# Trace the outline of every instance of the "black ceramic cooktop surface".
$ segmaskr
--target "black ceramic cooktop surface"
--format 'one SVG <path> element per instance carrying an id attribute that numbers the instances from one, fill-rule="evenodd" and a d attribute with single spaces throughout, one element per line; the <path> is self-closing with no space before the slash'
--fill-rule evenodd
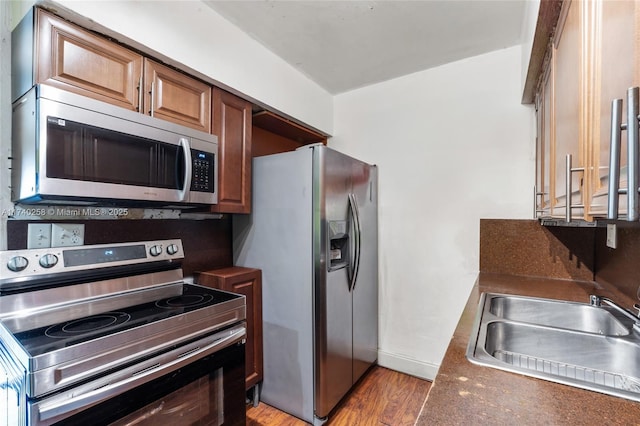
<path id="1" fill-rule="evenodd" d="M 201 309 L 231 300 L 241 296 L 204 287 L 187 284 L 183 284 L 181 295 L 171 297 L 107 312 L 18 333 L 14 336 L 31 356 L 36 356 L 126 330 L 134 328 Z"/>

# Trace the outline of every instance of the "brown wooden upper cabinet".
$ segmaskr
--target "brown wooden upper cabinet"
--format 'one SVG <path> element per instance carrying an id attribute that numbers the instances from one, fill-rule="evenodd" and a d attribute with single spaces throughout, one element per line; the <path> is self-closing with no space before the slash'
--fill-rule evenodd
<path id="1" fill-rule="evenodd" d="M 551 134 L 556 153 L 553 158 L 551 175 L 554 177 L 552 214 L 564 217 L 568 201 L 573 207 L 572 217 L 578 218 L 584 215 L 583 208 L 579 207 L 584 196 L 584 173 L 576 172 L 567 175 L 567 154 L 571 155 L 571 168 L 585 168 L 586 158 L 586 150 L 583 129 L 580 125 L 585 110 L 584 91 L 581 85 L 584 81 L 583 70 L 580 62 L 587 55 L 586 45 L 581 37 L 585 26 L 584 15 L 585 3 L 581 1 L 572 1 L 567 3 L 568 7 L 564 12 L 564 21 L 555 37 L 552 47 L 551 75 L 553 80 L 552 97 L 554 117 L 552 123 Z M 571 194 L 567 194 L 567 178 L 572 180 Z"/>
<path id="2" fill-rule="evenodd" d="M 145 58 L 143 84 L 144 90 L 143 113 L 207 132 L 211 132 L 211 87 L 206 84 L 166 66 Z"/>
<path id="3" fill-rule="evenodd" d="M 144 57 L 136 52 L 66 21 L 36 7 L 35 62 L 35 83 L 48 84 L 132 110 L 207 132 L 211 132 L 211 89 L 209 85 L 169 67 Z"/>
<path id="4" fill-rule="evenodd" d="M 251 205 L 251 171 L 252 129 L 252 104 L 219 88 L 213 88 L 213 133 L 218 135 L 219 165 L 218 178 L 218 204 L 212 207 L 212 212 L 231 213 L 250 213 Z"/>
<path id="5" fill-rule="evenodd" d="M 552 116 L 551 91 L 552 87 L 551 70 L 547 69 L 541 82 L 542 87 L 535 99 L 537 115 L 536 162 L 536 214 L 539 216 L 551 216 L 551 208 L 553 204 L 551 196 L 551 173 L 551 165 L 554 159 L 552 155 L 551 144 L 551 120 Z"/>
<path id="6" fill-rule="evenodd" d="M 617 98 L 623 99 L 623 123 L 626 123 L 626 109 L 627 105 L 626 94 L 628 88 L 640 85 L 639 65 L 640 59 L 640 3 L 636 1 L 614 1 L 600 0 L 597 4 L 594 22 L 596 26 L 594 41 L 596 50 L 594 57 L 593 86 L 589 91 L 593 94 L 591 131 L 588 144 L 591 163 L 588 176 L 589 192 L 590 190 L 587 217 L 606 217 L 609 176 L 608 166 L 610 154 L 611 111 L 612 101 Z M 619 188 L 627 189 L 627 167 L 626 132 L 622 132 L 622 145 L 620 163 L 621 168 Z M 622 195 L 619 200 L 619 217 L 625 216 L 627 211 L 626 196 Z"/>
<path id="7" fill-rule="evenodd" d="M 564 0 L 545 56 L 544 65 L 536 78 L 538 82 L 535 95 L 537 126 L 536 210 L 539 217 L 566 218 L 568 201 L 571 208 L 571 219 L 591 220 L 606 216 L 609 169 L 611 101 L 616 98 L 625 98 L 627 88 L 639 85 L 638 66 L 640 59 L 640 3 L 635 1 L 577 0 Z M 620 188 L 626 188 L 626 139 L 623 131 Z M 558 1 L 542 1 L 538 24 L 545 14 L 543 9 L 558 5 Z M 620 198 L 620 214 L 626 211 L 625 201 Z M 571 170 L 568 169 L 567 155 L 571 155 Z M 571 194 L 567 194 L 568 178 L 571 183 Z"/>
<path id="8" fill-rule="evenodd" d="M 142 74 L 143 59 L 141 55 L 67 22 L 40 9 L 36 9 L 35 54 L 36 82 L 54 86 L 130 109 L 135 110 L 138 104 L 138 91 L 137 86 Z"/>

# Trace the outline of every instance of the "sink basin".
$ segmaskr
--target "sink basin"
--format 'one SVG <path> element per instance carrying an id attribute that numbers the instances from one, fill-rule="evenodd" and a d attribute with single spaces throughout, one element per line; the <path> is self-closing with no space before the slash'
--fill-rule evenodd
<path id="1" fill-rule="evenodd" d="M 629 325 L 625 325 L 610 311 L 606 308 L 587 304 L 535 298 L 514 296 L 502 296 L 496 295 L 491 297 L 489 311 L 497 317 L 515 321 L 525 322 L 554 327 L 608 335 L 626 335 L 630 333 L 631 329 Z"/>
<path id="2" fill-rule="evenodd" d="M 474 363 L 629 399 L 640 402 L 640 335 L 632 331 L 632 324 L 628 319 L 618 317 L 606 308 L 587 304 L 526 297 L 486 293 L 481 296 L 478 313 L 467 351 L 467 358 Z"/>

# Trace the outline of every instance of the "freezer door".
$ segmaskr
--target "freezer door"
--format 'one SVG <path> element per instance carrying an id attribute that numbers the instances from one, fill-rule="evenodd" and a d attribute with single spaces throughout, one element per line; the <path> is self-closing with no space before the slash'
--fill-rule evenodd
<path id="1" fill-rule="evenodd" d="M 314 415 L 314 327 L 313 242 L 312 235 L 317 232 L 312 222 L 312 205 L 313 183 L 312 179 L 313 159 L 312 151 L 308 149 L 254 158 L 253 163 L 252 215 L 234 215 L 233 220 L 234 264 L 262 269 L 262 293 L 264 377 L 260 400 L 268 404 L 311 423 Z"/>
<path id="2" fill-rule="evenodd" d="M 351 235 L 345 235 L 350 228 L 349 201 L 352 185 L 352 159 L 342 154 L 324 147 L 315 147 L 314 152 L 314 238 L 315 284 L 315 416 L 323 419 L 339 401 L 351 388 L 353 381 L 352 356 L 353 352 L 352 333 L 352 301 L 348 276 L 351 260 L 349 256 L 351 244 Z"/>
<path id="3" fill-rule="evenodd" d="M 377 361 L 378 333 L 378 266 L 377 199 L 377 167 L 359 163 L 355 163 L 353 169 L 353 186 L 352 191 L 357 206 L 360 228 L 359 262 L 357 276 L 352 290 L 353 306 L 353 382 L 357 381 L 370 366 Z"/>

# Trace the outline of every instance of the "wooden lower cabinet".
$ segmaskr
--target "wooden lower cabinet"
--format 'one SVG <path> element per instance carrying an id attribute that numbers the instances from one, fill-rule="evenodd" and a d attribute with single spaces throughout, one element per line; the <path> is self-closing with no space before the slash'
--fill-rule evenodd
<path id="1" fill-rule="evenodd" d="M 246 299 L 246 314 L 247 328 L 246 351 L 246 390 L 258 385 L 263 379 L 262 308 L 261 269 L 241 267 L 229 267 L 198 273 L 196 280 L 197 284 L 244 295 Z"/>

